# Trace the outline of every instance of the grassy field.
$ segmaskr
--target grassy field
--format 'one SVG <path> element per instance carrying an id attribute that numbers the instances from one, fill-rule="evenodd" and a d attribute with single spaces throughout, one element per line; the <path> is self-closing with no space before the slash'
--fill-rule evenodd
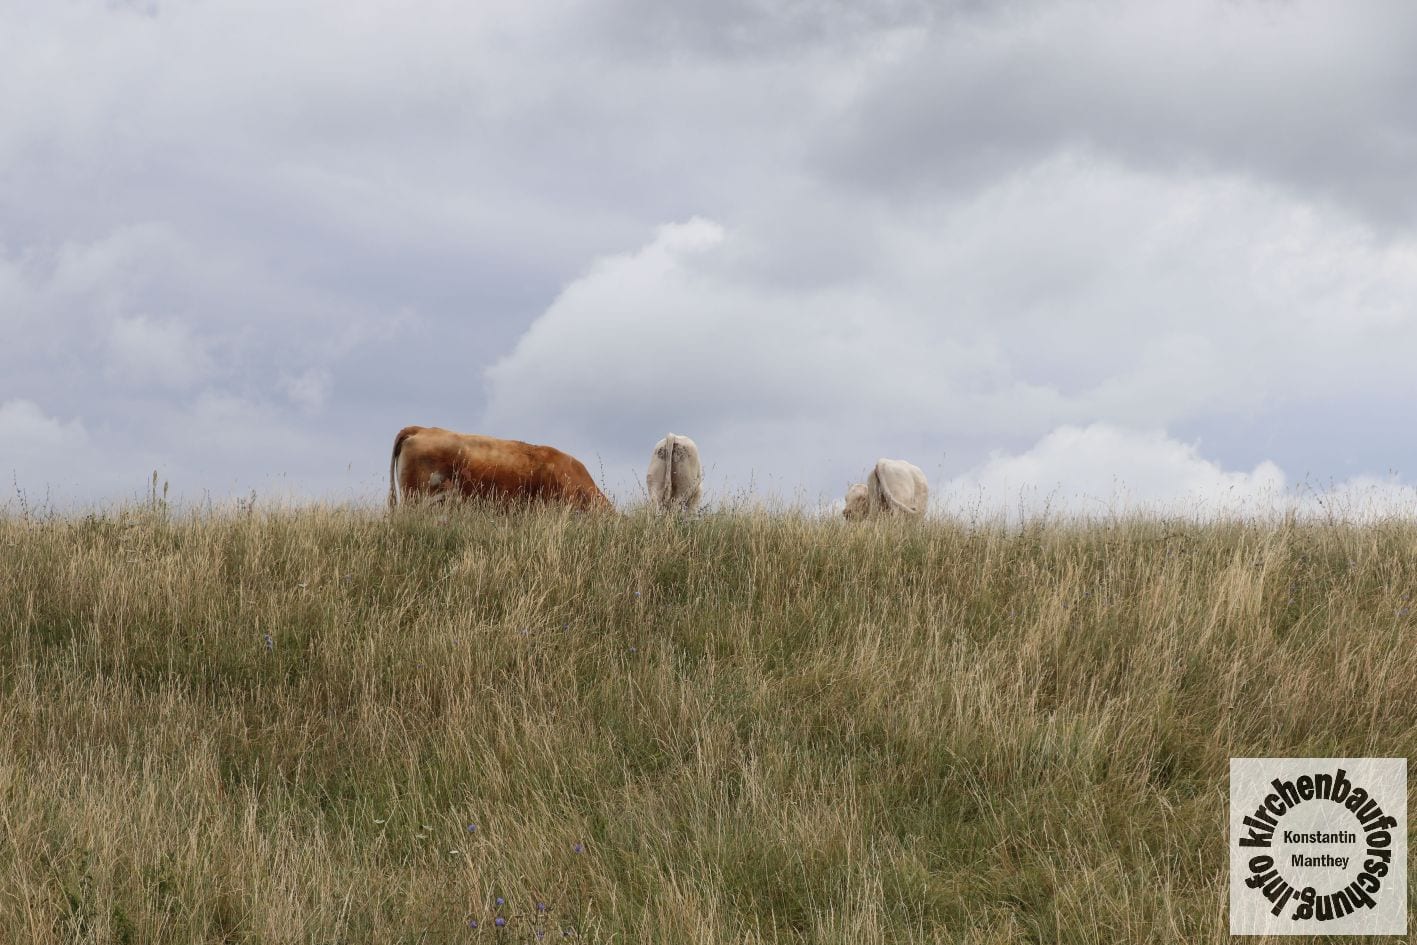
<path id="1" fill-rule="evenodd" d="M 1226 785 L 1231 755 L 1417 755 L 1417 525 L 1199 524 L 1137 520 L 1075 525 L 848 524 L 791 515 L 715 514 L 689 521 L 416 510 L 395 515 L 332 508 L 181 517 L 153 507 L 82 517 L 0 516 L 0 943 L 727 942 L 1213 942 L 1227 940 Z"/>

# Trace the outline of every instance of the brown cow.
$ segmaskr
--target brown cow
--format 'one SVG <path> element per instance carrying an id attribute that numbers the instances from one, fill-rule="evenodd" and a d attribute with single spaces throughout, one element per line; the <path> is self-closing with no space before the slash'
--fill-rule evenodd
<path id="1" fill-rule="evenodd" d="M 408 426 L 397 433 L 391 455 L 389 506 L 396 506 L 400 492 L 405 498 L 418 495 L 442 498 L 447 496 L 495 498 L 512 503 L 523 501 L 543 501 L 568 504 L 583 509 L 613 510 L 613 505 L 597 487 L 582 462 L 552 447 L 473 434 L 464 434 L 434 427 Z"/>

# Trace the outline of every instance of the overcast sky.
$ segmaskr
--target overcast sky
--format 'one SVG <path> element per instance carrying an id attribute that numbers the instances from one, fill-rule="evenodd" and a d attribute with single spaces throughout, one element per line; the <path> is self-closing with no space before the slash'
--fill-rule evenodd
<path id="1" fill-rule="evenodd" d="M 882 455 L 921 465 L 942 508 L 1230 508 L 1255 498 L 1323 488 L 1417 514 L 1417 3 L 1394 2 L 859 2 L 843 0 L 376 2 L 372 0 L 0 0 L 0 467 L 8 500 L 78 505 L 138 495 L 154 469 L 183 498 L 259 495 L 382 502 L 393 433 L 412 423 L 553 444 L 581 457 L 622 506 L 637 501 L 652 445 L 671 430 L 699 442 L 711 500 L 752 491 L 815 504 L 837 498 Z"/>

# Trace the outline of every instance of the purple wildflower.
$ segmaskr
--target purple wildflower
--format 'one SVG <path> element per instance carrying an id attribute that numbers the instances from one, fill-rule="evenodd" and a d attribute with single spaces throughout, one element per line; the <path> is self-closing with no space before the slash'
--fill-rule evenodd
<path id="1" fill-rule="evenodd" d="M 500 928 L 506 926 L 506 921 L 505 917 L 497 916 L 494 923 L 496 927 Z"/>
<path id="2" fill-rule="evenodd" d="M 504 898 L 500 896 L 495 898 L 495 903 L 497 906 L 501 906 L 505 904 Z"/>
<path id="3" fill-rule="evenodd" d="M 479 924 L 477 919 L 473 918 L 468 920 L 468 924 L 469 928 L 475 930 L 479 928 Z"/>
<path id="4" fill-rule="evenodd" d="M 474 823 L 467 824 L 467 831 L 471 833 L 477 832 L 478 828 L 478 825 Z"/>
<path id="5" fill-rule="evenodd" d="M 582 843 L 577 842 L 573 846 L 573 853 L 580 854 L 584 852 L 584 847 Z"/>

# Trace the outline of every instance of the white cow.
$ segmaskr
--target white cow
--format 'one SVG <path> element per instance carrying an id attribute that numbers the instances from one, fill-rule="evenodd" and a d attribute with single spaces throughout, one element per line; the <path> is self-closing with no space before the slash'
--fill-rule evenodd
<path id="1" fill-rule="evenodd" d="M 876 464 L 865 483 L 854 483 L 847 490 L 844 518 L 854 521 L 877 515 L 905 515 L 917 518 L 924 516 L 928 500 L 928 484 L 923 471 L 908 461 L 882 458 Z"/>
<path id="2" fill-rule="evenodd" d="M 701 496 L 702 468 L 698 449 L 693 440 L 685 436 L 671 433 L 657 443 L 652 454 L 646 478 L 647 489 L 653 506 L 660 511 L 675 509 L 691 512 L 697 508 Z"/>

